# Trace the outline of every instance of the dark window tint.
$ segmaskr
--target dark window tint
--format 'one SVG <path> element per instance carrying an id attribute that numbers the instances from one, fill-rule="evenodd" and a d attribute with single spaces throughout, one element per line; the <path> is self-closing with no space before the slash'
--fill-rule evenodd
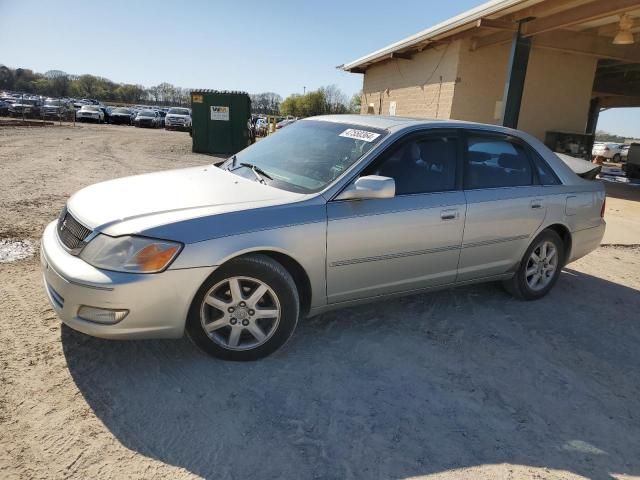
<path id="1" fill-rule="evenodd" d="M 530 155 L 534 163 L 541 185 L 557 185 L 561 184 L 558 178 L 552 169 L 541 156 L 534 151 L 530 151 Z"/>
<path id="2" fill-rule="evenodd" d="M 394 178 L 396 185 L 396 195 L 416 194 L 451 190 L 455 189 L 455 177 L 457 153 L 457 138 L 449 134 L 419 137 L 404 142 L 383 155 L 375 164 L 366 169 L 363 175 L 379 175 Z"/>
<path id="3" fill-rule="evenodd" d="M 465 174 L 465 188 L 473 189 L 521 186 L 531 185 L 533 177 L 531 165 L 523 147 L 516 143 L 510 141 L 507 137 L 499 136 L 478 136 L 470 135 L 467 142 L 468 146 Z"/>

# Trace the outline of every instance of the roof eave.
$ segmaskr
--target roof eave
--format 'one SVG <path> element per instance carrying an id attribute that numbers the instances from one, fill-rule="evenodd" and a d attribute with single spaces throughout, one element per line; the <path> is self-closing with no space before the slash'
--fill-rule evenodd
<path id="1" fill-rule="evenodd" d="M 492 15 L 526 2 L 531 3 L 527 0 L 492 0 L 461 14 L 385 47 L 344 65 L 341 68 L 345 71 L 356 73 L 363 73 L 370 64 L 376 63 L 391 58 L 390 55 L 401 50 L 413 47 L 422 43 L 428 43 L 438 39 L 437 37 L 447 36 L 451 34 L 456 30 L 460 31 L 474 28 L 476 21 L 481 18 Z"/>

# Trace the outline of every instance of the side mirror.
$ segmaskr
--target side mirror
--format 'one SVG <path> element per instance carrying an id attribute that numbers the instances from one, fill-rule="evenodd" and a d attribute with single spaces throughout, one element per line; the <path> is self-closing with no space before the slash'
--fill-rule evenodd
<path id="1" fill-rule="evenodd" d="M 394 179 L 387 177 L 374 175 L 360 177 L 337 196 L 335 200 L 368 199 L 374 199 L 393 198 L 395 195 L 395 183 Z"/>

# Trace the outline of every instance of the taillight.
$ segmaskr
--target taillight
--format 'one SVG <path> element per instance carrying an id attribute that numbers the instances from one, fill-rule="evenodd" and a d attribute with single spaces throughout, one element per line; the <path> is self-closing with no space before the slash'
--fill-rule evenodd
<path id="1" fill-rule="evenodd" d="M 606 205 L 606 197 L 605 195 L 601 209 L 600 216 L 601 214 L 601 218 L 604 218 L 605 211 Z"/>
<path id="2" fill-rule="evenodd" d="M 609 147 L 605 147 L 604 149 L 605 151 L 609 151 Z"/>

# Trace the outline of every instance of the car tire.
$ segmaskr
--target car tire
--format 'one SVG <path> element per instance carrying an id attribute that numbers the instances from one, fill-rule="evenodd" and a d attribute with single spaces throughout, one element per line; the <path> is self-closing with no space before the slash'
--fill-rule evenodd
<path id="1" fill-rule="evenodd" d="M 189 338 L 204 352 L 217 358 L 234 361 L 253 361 L 267 356 L 279 349 L 288 341 L 296 327 L 300 313 L 300 305 L 297 287 L 290 273 L 279 263 L 265 255 L 256 254 L 237 258 L 221 266 L 205 281 L 196 294 L 189 309 L 185 329 Z"/>
<path id="2" fill-rule="evenodd" d="M 503 286 L 508 293 L 521 300 L 535 300 L 543 297 L 552 289 L 556 282 L 564 265 L 565 254 L 563 241 L 555 231 L 547 229 L 541 232 L 533 241 L 525 253 L 513 277 L 503 282 Z"/>
<path id="3" fill-rule="evenodd" d="M 620 154 L 615 154 L 612 159 L 613 162 L 619 163 L 621 158 Z"/>

